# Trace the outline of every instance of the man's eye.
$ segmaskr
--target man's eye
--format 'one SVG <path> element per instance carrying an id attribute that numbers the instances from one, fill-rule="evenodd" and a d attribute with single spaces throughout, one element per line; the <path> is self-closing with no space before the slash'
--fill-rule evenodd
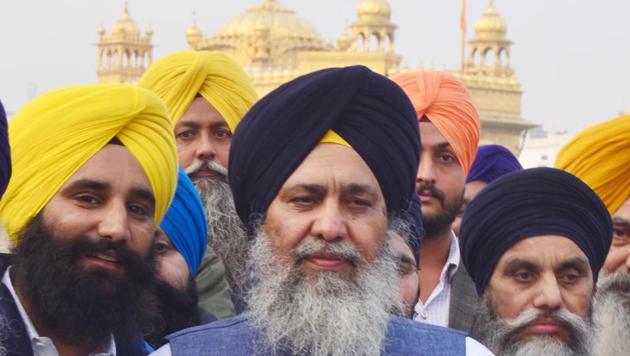
<path id="1" fill-rule="evenodd" d="M 398 273 L 399 277 L 402 277 L 411 274 L 415 272 L 415 267 L 408 263 L 400 263 L 398 266 Z"/>
<path id="2" fill-rule="evenodd" d="M 231 137 L 231 133 L 229 130 L 225 129 L 219 129 L 215 131 L 215 137 L 220 138 L 218 139 L 223 139 Z"/>
<path id="3" fill-rule="evenodd" d="M 137 204 L 131 204 L 129 207 L 129 211 L 136 215 L 143 216 L 148 216 L 149 214 L 149 210 L 145 207 L 141 205 Z"/>
<path id="4" fill-rule="evenodd" d="M 371 207 L 372 205 L 371 201 L 370 201 L 366 199 L 354 199 L 351 201 L 351 205 L 355 207 L 359 207 L 364 208 Z"/>
<path id="5" fill-rule="evenodd" d="M 448 163 L 455 162 L 455 158 L 453 155 L 445 153 L 444 153 L 439 156 L 441 157 L 439 157 L 442 162 Z"/>
<path id="6" fill-rule="evenodd" d="M 523 283 L 527 283 L 532 281 L 534 277 L 533 273 L 529 272 L 522 271 L 514 274 L 515 279 L 520 282 Z"/>
<path id="7" fill-rule="evenodd" d="M 177 138 L 180 139 L 189 139 L 193 137 L 194 135 L 194 134 L 193 130 L 187 130 L 177 134 Z"/>
<path id="8" fill-rule="evenodd" d="M 156 254 L 161 255 L 163 255 L 167 253 L 169 248 L 168 249 L 168 245 L 165 242 L 161 241 L 159 241 L 155 243 L 155 250 Z"/>
<path id="9" fill-rule="evenodd" d="M 299 197 L 295 197 L 290 200 L 291 203 L 302 206 L 306 206 L 311 205 L 315 203 L 315 199 L 311 198 L 313 197 L 305 196 L 297 196 Z"/>
<path id="10" fill-rule="evenodd" d="M 79 202 L 91 205 L 95 205 L 99 203 L 100 201 L 98 198 L 92 195 L 80 195 L 75 198 L 79 201 Z"/>

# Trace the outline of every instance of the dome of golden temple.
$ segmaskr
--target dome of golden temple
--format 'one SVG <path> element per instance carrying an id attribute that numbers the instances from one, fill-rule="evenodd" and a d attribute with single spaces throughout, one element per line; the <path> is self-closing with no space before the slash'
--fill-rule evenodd
<path id="1" fill-rule="evenodd" d="M 135 22 L 129 15 L 127 2 L 125 2 L 124 10 L 122 15 L 113 26 L 111 32 L 112 35 L 124 34 L 130 36 L 140 36 L 140 30 Z"/>
<path id="2" fill-rule="evenodd" d="M 499 14 L 496 9 L 492 0 L 484 13 L 479 20 L 477 20 L 474 26 L 477 37 L 500 36 L 505 36 L 507 30 L 507 26 L 505 22 Z"/>
<path id="3" fill-rule="evenodd" d="M 265 0 L 259 6 L 249 9 L 243 14 L 225 23 L 219 31 L 212 36 L 212 40 L 219 43 L 230 43 L 234 45 L 237 43 L 246 43 L 257 36 L 261 28 L 268 29 L 270 42 L 281 44 L 285 48 L 292 48 L 297 47 L 301 48 L 324 49 L 329 47 L 311 24 L 306 20 L 298 15 L 292 10 L 283 6 L 276 0 Z"/>
<path id="4" fill-rule="evenodd" d="M 389 3 L 385 0 L 361 0 L 358 6 L 357 10 L 357 14 L 359 18 L 364 17 L 385 17 L 389 19 L 391 16 L 391 9 Z"/>

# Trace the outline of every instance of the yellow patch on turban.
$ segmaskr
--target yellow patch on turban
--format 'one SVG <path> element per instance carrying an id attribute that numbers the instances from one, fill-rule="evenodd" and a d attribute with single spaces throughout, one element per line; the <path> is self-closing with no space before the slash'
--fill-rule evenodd
<path id="1" fill-rule="evenodd" d="M 329 130 L 321 140 L 320 142 L 323 143 L 332 143 L 337 144 L 351 148 L 351 146 L 348 142 L 335 132 L 333 130 Z"/>
<path id="2" fill-rule="evenodd" d="M 615 213 L 620 206 L 630 197 L 630 115 L 625 115 L 596 125 L 581 132 L 562 148 L 557 157 L 554 167 L 562 169 L 578 177 L 588 185 L 599 195 L 611 214 Z"/>
<path id="3" fill-rule="evenodd" d="M 479 115 L 469 92 L 461 81 L 448 72 L 436 71 L 413 71 L 396 75 L 390 78 L 402 88 L 409 98 L 415 109 L 418 121 L 420 121 L 425 117 L 435 126 L 451 145 L 459 162 L 467 175 L 476 156 L 480 135 L 480 122 Z"/>
<path id="4" fill-rule="evenodd" d="M 181 51 L 163 57 L 150 66 L 140 79 L 139 86 L 152 90 L 165 102 L 174 124 L 178 122 L 190 106 L 198 93 L 204 98 L 219 112 L 233 133 L 241 119 L 256 101 L 257 96 L 250 78 L 236 62 L 227 56 L 219 52 L 201 51 Z"/>
<path id="5" fill-rule="evenodd" d="M 24 106 L 12 119 L 9 126 L 13 175 L 5 194 L 0 202 L 0 222 L 13 240 L 34 216 L 38 214 L 71 176 L 113 138 L 117 137 L 138 161 L 147 176 L 156 201 L 154 221 L 157 226 L 170 205 L 177 183 L 177 157 L 172 125 L 164 105 L 155 94 L 145 89 L 122 84 L 102 84 L 63 88 L 44 94 Z"/>

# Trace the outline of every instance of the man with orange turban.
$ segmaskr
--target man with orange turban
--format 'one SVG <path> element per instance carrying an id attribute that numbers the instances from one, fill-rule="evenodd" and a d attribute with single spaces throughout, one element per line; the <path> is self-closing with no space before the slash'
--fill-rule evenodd
<path id="1" fill-rule="evenodd" d="M 47 93 L 35 99 L 19 111 L 9 125 L 13 175 L 0 204 L 0 222 L 16 245 L 13 255 L 0 255 L 0 321 L 9 321 L 0 327 L 3 350 L 13 355 L 68 355 L 73 354 L 134 355 L 143 353 L 141 331 L 154 317 L 153 305 L 147 302 L 153 294 L 154 259 L 153 242 L 157 228 L 172 200 L 177 184 L 177 157 L 171 123 L 164 105 L 157 96 L 148 90 L 121 84 L 103 84 L 64 88 Z"/>
<path id="2" fill-rule="evenodd" d="M 182 51 L 167 55 L 156 62 L 147 70 L 139 81 L 139 85 L 155 92 L 165 102 L 173 121 L 180 163 L 195 185 L 202 199 L 207 217 L 208 245 L 196 280 L 199 294 L 199 306 L 220 318 L 231 316 L 235 311 L 232 299 L 238 312 L 242 309 L 242 278 L 245 268 L 248 242 L 245 231 L 235 211 L 232 194 L 227 181 L 227 166 L 232 134 L 241 119 L 258 98 L 251 80 L 236 62 L 222 53 L 205 51 Z"/>
<path id="3" fill-rule="evenodd" d="M 422 152 L 416 180 L 416 192 L 420 196 L 425 235 L 422 246 L 418 276 L 421 287 L 420 299 L 415 307 L 415 320 L 458 329 L 469 332 L 473 331 L 473 321 L 474 309 L 478 303 L 473 282 L 461 263 L 457 239 L 451 227 L 462 205 L 467 174 L 475 158 L 480 134 L 480 120 L 470 94 L 461 81 L 449 73 L 438 71 L 414 71 L 397 75 L 392 78 L 405 92 L 413 104 L 420 129 Z"/>
<path id="4" fill-rule="evenodd" d="M 630 115 L 624 115 L 591 127 L 581 132 L 562 148 L 557 157 L 555 166 L 577 176 L 593 189 L 603 201 L 612 217 L 614 228 L 613 238 L 608 255 L 600 273 L 597 292 L 594 304 L 594 322 L 599 325 L 595 341 L 595 355 L 609 355 L 622 354 L 627 351 L 627 341 L 630 337 L 630 265 Z"/>

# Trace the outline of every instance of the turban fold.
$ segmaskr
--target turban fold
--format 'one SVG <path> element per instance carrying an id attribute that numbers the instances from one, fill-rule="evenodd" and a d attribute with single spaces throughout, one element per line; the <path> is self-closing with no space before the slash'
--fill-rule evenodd
<path id="1" fill-rule="evenodd" d="M 49 92 L 35 99 L 23 107 L 12 120 L 9 129 L 13 167 L 13 176 L 0 203 L 0 221 L 11 238 L 15 239 L 17 234 L 34 216 L 38 214 L 71 176 L 85 163 L 115 137 L 123 144 L 138 161 L 147 177 L 156 200 L 154 221 L 156 228 L 168 208 L 176 188 L 177 180 L 177 158 L 172 126 L 164 106 L 157 96 L 148 90 L 122 84 L 100 84 L 64 88 Z"/>
<path id="2" fill-rule="evenodd" d="M 252 81 L 239 65 L 233 60 L 220 52 L 198 51 L 181 51 L 163 57 L 150 66 L 140 79 L 139 86 L 152 90 L 165 102 L 174 124 L 178 122 L 190 106 L 198 93 L 204 98 L 219 112 L 233 133 L 240 120 L 257 99 L 257 95 L 254 89 Z"/>
<path id="3" fill-rule="evenodd" d="M 532 237 L 546 235 L 556 235 L 563 236 L 571 240 L 582 250 L 589 260 L 595 281 L 608 252 L 612 237 L 612 222 L 609 214 L 599 197 L 584 183 L 569 173 L 554 168 L 536 168 L 511 173 L 500 178 L 484 188 L 464 211 L 459 242 L 463 262 L 475 283 L 480 296 L 486 289 L 495 267 L 503 254 L 519 241 Z"/>
<path id="4" fill-rule="evenodd" d="M 439 131 L 446 139 L 452 147 L 459 162 L 467 175 L 476 154 L 480 133 L 480 119 L 469 92 L 462 82 L 449 73 L 437 71 L 413 71 L 396 75 L 391 78 L 404 90 L 409 97 L 414 107 L 418 121 L 426 117 Z"/>
<path id="5" fill-rule="evenodd" d="M 164 218 L 160 224 L 161 229 L 166 233 L 172 243 L 185 259 L 190 271 L 193 276 L 197 274 L 201 261 L 206 249 L 207 241 L 207 227 L 204 210 L 202 203 L 196 189 L 184 170 L 180 167 L 178 173 L 178 180 L 176 192 L 172 202 Z"/>
<path id="6" fill-rule="evenodd" d="M 1 199 L 11 176 L 11 166 L 10 149 L 8 140 L 8 136 L 6 116 L 2 103 L 0 101 L 0 197 Z"/>
<path id="7" fill-rule="evenodd" d="M 630 196 L 630 115 L 625 115 L 599 124 L 585 130 L 576 136 L 559 151 L 554 167 L 562 169 L 580 178 L 594 190 L 601 198 L 611 214 L 615 213 L 618 209 Z"/>
<path id="8" fill-rule="evenodd" d="M 380 185 L 389 212 L 398 214 L 409 207 L 409 199 L 414 191 L 420 149 L 418 125 L 411 104 L 406 96 L 395 83 L 363 66 L 325 69 L 305 75 L 283 85 L 262 98 L 246 115 L 233 136 L 229 164 L 229 180 L 238 214 L 244 223 L 251 228 L 251 219 L 262 216 L 286 180 L 327 133 L 330 129 L 351 146 L 362 158 L 374 174 Z"/>
<path id="9" fill-rule="evenodd" d="M 504 175 L 512 172 L 522 170 L 523 168 L 516 157 L 506 148 L 502 146 L 493 144 L 491 145 L 483 145 L 479 147 L 476 158 L 472 165 L 467 177 L 466 183 L 477 181 L 482 181 L 486 183 L 490 183 L 495 180 Z"/>

